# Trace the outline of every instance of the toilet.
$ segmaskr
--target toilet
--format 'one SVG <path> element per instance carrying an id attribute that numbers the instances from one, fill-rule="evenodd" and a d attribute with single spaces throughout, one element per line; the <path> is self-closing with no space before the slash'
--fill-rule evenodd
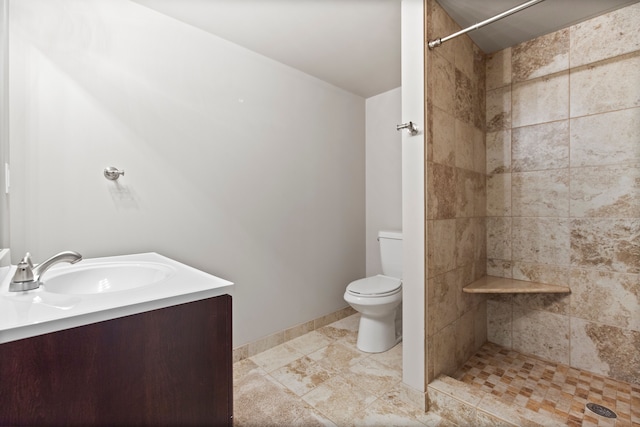
<path id="1" fill-rule="evenodd" d="M 351 282 L 347 287 L 344 296 L 345 301 L 361 314 L 357 343 L 357 348 L 364 352 L 377 353 L 387 351 L 401 341 L 401 336 L 396 333 L 396 311 L 402 300 L 402 233 L 391 231 L 380 231 L 378 235 L 383 273 Z"/>

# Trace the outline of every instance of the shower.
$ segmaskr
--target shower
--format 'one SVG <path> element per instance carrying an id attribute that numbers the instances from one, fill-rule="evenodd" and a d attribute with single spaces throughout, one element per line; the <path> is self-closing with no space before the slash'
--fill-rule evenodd
<path id="1" fill-rule="evenodd" d="M 627 81 L 640 79 L 637 24 L 640 7 L 637 3 L 494 50 L 484 50 L 471 39 L 474 27 L 456 32 L 456 23 L 440 6 L 451 2 L 441 0 L 427 11 L 427 35 L 432 45 L 426 54 L 427 147 L 427 303 L 428 393 L 432 409 L 455 417 L 446 409 L 456 407 L 463 392 L 451 392 L 453 386 L 480 388 L 485 397 L 471 404 L 473 419 L 459 420 L 461 424 L 482 424 L 483 417 L 497 418 L 519 425 L 525 412 L 538 422 L 544 418 L 575 426 L 615 412 L 619 420 L 638 423 L 635 406 L 623 403 L 640 392 L 640 363 L 635 356 L 640 342 L 637 289 L 640 262 L 636 248 L 640 233 L 637 188 L 624 177 L 640 178 L 637 124 L 640 118 L 636 89 Z M 487 276 L 522 285 L 521 290 L 495 288 L 485 293 L 466 293 L 461 289 Z M 561 286 L 571 293 L 531 292 L 534 283 Z M 521 13 L 537 13 L 557 2 L 528 2 Z M 455 37 L 459 38 L 445 48 L 434 48 Z M 516 15 L 500 22 L 505 27 Z M 635 127 L 629 135 L 624 130 Z"/>

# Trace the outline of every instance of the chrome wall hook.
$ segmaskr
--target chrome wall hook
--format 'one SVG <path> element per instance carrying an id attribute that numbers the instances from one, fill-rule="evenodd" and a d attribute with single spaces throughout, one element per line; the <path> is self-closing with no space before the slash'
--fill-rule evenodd
<path id="1" fill-rule="evenodd" d="M 111 166 L 104 169 L 104 176 L 109 180 L 116 181 L 121 175 L 124 176 L 125 172 L 124 170 L 120 170 L 115 167 Z"/>
<path id="2" fill-rule="evenodd" d="M 413 136 L 414 135 L 418 134 L 419 131 L 417 126 L 411 121 L 410 122 L 398 125 L 397 126 L 397 131 L 399 131 L 405 129 L 409 132 L 409 134 Z"/>

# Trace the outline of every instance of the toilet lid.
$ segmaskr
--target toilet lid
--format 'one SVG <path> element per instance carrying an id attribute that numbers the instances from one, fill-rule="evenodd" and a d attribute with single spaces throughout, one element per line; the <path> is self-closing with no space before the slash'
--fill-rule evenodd
<path id="1" fill-rule="evenodd" d="M 377 275 L 370 277 L 360 279 L 350 283 L 347 287 L 348 292 L 355 295 L 368 296 L 383 296 L 397 292 L 401 286 L 402 282 L 401 279 L 382 275 Z"/>

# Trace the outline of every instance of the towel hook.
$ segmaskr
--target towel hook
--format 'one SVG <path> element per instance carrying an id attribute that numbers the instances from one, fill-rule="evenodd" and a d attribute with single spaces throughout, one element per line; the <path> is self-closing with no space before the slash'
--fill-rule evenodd
<path id="1" fill-rule="evenodd" d="M 414 136 L 414 135 L 418 134 L 419 131 L 417 126 L 411 121 L 407 123 L 401 124 L 396 127 L 397 131 L 401 130 L 406 129 L 410 135 Z"/>
<path id="2" fill-rule="evenodd" d="M 109 180 L 116 181 L 121 175 L 124 176 L 125 172 L 124 170 L 120 170 L 115 167 L 111 166 L 104 169 L 104 176 Z"/>

